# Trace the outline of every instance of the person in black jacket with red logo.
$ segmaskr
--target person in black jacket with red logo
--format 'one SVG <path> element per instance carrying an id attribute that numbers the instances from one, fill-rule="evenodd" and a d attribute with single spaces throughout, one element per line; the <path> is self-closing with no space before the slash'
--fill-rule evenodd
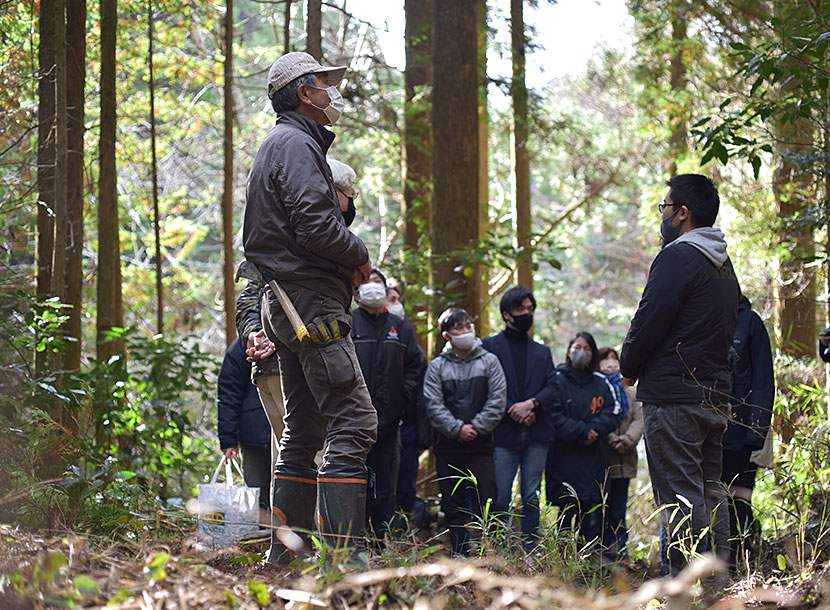
<path id="1" fill-rule="evenodd" d="M 730 420 L 723 438 L 723 468 L 721 480 L 727 485 L 732 498 L 729 503 L 731 551 L 730 562 L 735 567 L 739 556 L 743 554 L 744 540 L 753 532 L 755 521 L 752 511 L 751 500 L 758 466 L 751 461 L 752 453 L 763 448 L 770 425 L 775 389 L 772 353 L 768 333 L 759 315 L 752 310 L 749 300 L 742 295 L 738 311 L 738 322 L 733 341 L 736 358 L 732 374 L 733 383 Z"/>
<path id="2" fill-rule="evenodd" d="M 368 282 L 359 288 L 358 307 L 353 310 L 352 336 L 358 360 L 378 417 L 377 440 L 367 456 L 366 464 L 372 473 L 373 487 L 367 492 L 366 520 L 378 539 L 383 537 L 395 509 L 397 475 L 399 462 L 399 427 L 406 406 L 416 401 L 423 369 L 426 365 L 425 358 L 416 343 L 412 326 L 386 311 L 387 286 L 385 276 L 377 269 L 372 269 Z"/>
<path id="3" fill-rule="evenodd" d="M 251 379 L 251 363 L 247 361 L 245 348 L 237 337 L 228 348 L 218 375 L 217 388 L 217 402 L 218 436 L 222 453 L 228 458 L 235 457 L 241 448 L 245 485 L 260 488 L 260 506 L 266 516 L 270 513 L 271 457 L 271 428 L 256 388 Z M 262 522 L 268 521 L 263 517 Z"/>
<path id="4" fill-rule="evenodd" d="M 547 502 L 560 508 L 559 521 L 561 528 L 575 527 L 588 542 L 599 538 L 602 529 L 600 520 L 601 510 L 592 510 L 602 502 L 603 490 L 608 462 L 606 436 L 617 428 L 620 407 L 610 382 L 598 371 L 599 353 L 592 334 L 582 331 L 569 342 L 566 363 L 557 367 L 555 378 L 557 402 L 553 412 L 555 439 L 549 449 L 545 474 Z"/>
<path id="5" fill-rule="evenodd" d="M 669 191 L 659 209 L 662 214 L 663 248 L 653 261 L 642 297 L 621 350 L 621 372 L 630 386 L 638 379 L 637 397 L 643 404 L 644 433 L 651 480 L 656 504 L 663 508 L 662 519 L 669 536 L 669 569 L 674 575 L 683 567 L 690 551 L 705 552 L 713 546 L 718 554 L 728 554 L 728 523 L 721 480 L 722 442 L 731 387 L 729 354 L 735 332 L 740 290 L 721 230 L 712 227 L 719 209 L 719 196 L 713 183 L 703 175 L 685 174 L 668 180 Z"/>

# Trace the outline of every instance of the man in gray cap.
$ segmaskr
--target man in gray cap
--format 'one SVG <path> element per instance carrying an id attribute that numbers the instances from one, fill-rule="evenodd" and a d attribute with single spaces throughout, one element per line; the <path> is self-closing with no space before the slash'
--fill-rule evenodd
<path id="1" fill-rule="evenodd" d="M 294 527 L 301 533 L 314 529 L 314 503 L 318 503 L 320 526 L 328 543 L 338 547 L 357 545 L 365 522 L 366 456 L 376 439 L 377 417 L 350 339 L 352 288 L 366 282 L 372 269 L 366 245 L 346 228 L 326 155 L 335 135 L 324 126 L 336 123 L 342 111 L 342 98 L 336 88 L 344 74 L 346 67 L 323 67 L 307 53 L 293 52 L 280 57 L 271 67 L 268 77 L 268 95 L 279 118 L 259 149 L 248 178 L 243 238 L 246 259 L 257 266 L 266 283 L 262 296 L 262 324 L 268 338 L 273 342 L 278 358 L 286 410 L 280 454 L 275 470 L 272 504 L 272 525 Z M 304 343 L 270 285 L 273 280 L 285 291 L 313 340 Z M 274 528 L 267 562 L 282 564 L 291 559 L 291 537 Z M 319 473 L 313 457 L 326 443 L 326 449 Z"/>

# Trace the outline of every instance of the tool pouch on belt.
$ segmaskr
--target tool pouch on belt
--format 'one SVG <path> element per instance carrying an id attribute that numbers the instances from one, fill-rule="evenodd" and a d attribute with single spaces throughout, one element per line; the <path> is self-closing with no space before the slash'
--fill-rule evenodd
<path id="1" fill-rule="evenodd" d="M 336 315 L 317 316 L 306 326 L 312 341 L 308 346 L 313 348 L 320 360 L 322 365 L 316 373 L 324 376 L 319 381 L 334 389 L 342 387 L 350 387 L 356 382 L 360 368 L 353 351 L 345 340 L 349 338 L 350 328 L 343 320 L 338 320 Z"/>

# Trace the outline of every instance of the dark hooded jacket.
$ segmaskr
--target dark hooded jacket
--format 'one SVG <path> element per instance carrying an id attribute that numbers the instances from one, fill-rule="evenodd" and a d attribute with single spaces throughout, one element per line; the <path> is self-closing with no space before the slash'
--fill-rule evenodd
<path id="1" fill-rule="evenodd" d="M 653 261 L 642 297 L 621 350 L 621 372 L 624 377 L 638 379 L 637 398 L 644 403 L 697 403 L 722 404 L 727 401 L 731 388 L 729 353 L 737 322 L 737 312 L 740 290 L 721 231 L 708 226 L 687 232 L 664 248 Z"/>
<path id="2" fill-rule="evenodd" d="M 315 121 L 297 112 L 290 111 L 282 113 L 259 149 L 248 178 L 243 233 L 243 240 L 246 259 L 254 263 L 266 277 L 296 284 L 319 293 L 339 299 L 347 311 L 352 297 L 352 270 L 368 262 L 368 252 L 363 242 L 346 228 L 330 170 L 325 155 L 334 138 L 333 134 Z"/>
<path id="3" fill-rule="evenodd" d="M 617 428 L 620 408 L 610 383 L 602 373 L 579 370 L 564 364 L 556 368 L 555 380 L 558 400 L 553 412 L 555 439 L 549 448 L 546 473 L 547 497 L 560 506 L 573 502 L 570 491 L 564 486 L 565 482 L 574 488 L 584 510 L 590 509 L 584 503 L 599 500 L 600 490 L 608 463 L 607 444 L 603 438 Z M 582 444 L 591 429 L 595 430 L 600 437 L 590 445 Z"/>
<path id="4" fill-rule="evenodd" d="M 509 328 L 497 335 L 482 339 L 482 346 L 498 357 L 504 371 L 507 385 L 507 400 L 504 417 L 494 432 L 496 446 L 514 449 L 520 448 L 530 443 L 550 443 L 554 437 L 554 428 L 551 413 L 554 409 L 556 401 L 555 382 L 555 372 L 550 349 L 534 341 L 525 333 L 519 333 Z M 505 413 L 510 405 L 536 397 L 540 407 L 534 410 L 536 422 L 529 427 L 515 421 Z M 526 354 L 524 378 L 518 380 L 508 339 L 506 335 L 510 331 L 526 344 Z"/>
<path id="5" fill-rule="evenodd" d="M 245 447 L 270 448 L 271 428 L 255 387 L 251 381 L 251 363 L 246 360 L 245 349 L 237 337 L 227 349 L 219 374 L 217 385 L 217 400 L 218 434 L 221 449 L 240 446 Z"/>
<path id="6" fill-rule="evenodd" d="M 378 416 L 378 435 L 396 431 L 407 407 L 416 403 L 424 368 L 426 367 L 425 357 L 416 342 L 412 325 L 385 311 L 379 314 L 373 314 L 358 306 L 352 313 L 352 337 L 361 369 Z"/>
<path id="7" fill-rule="evenodd" d="M 731 417 L 723 441 L 723 449 L 731 451 L 754 451 L 762 448 L 770 425 L 775 388 L 772 353 L 768 333 L 760 317 L 751 308 L 750 302 L 744 297 L 741 301 L 738 312 L 738 321 L 733 342 L 736 357 L 733 369 L 733 386 L 731 404 Z"/>

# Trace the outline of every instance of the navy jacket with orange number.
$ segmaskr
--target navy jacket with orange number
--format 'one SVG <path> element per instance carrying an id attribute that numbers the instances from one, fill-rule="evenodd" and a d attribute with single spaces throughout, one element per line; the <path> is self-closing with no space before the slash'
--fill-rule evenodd
<path id="1" fill-rule="evenodd" d="M 603 438 L 617 428 L 620 408 L 610 383 L 602 373 L 579 370 L 564 364 L 556 368 L 556 388 L 558 399 L 553 415 L 555 430 L 555 440 L 549 448 L 546 471 L 547 499 L 551 503 L 561 506 L 574 502 L 564 483 L 573 487 L 585 511 L 590 508 L 585 502 L 600 500 L 600 490 L 608 463 L 607 446 Z M 592 428 L 600 437 L 588 446 L 583 443 Z"/>

